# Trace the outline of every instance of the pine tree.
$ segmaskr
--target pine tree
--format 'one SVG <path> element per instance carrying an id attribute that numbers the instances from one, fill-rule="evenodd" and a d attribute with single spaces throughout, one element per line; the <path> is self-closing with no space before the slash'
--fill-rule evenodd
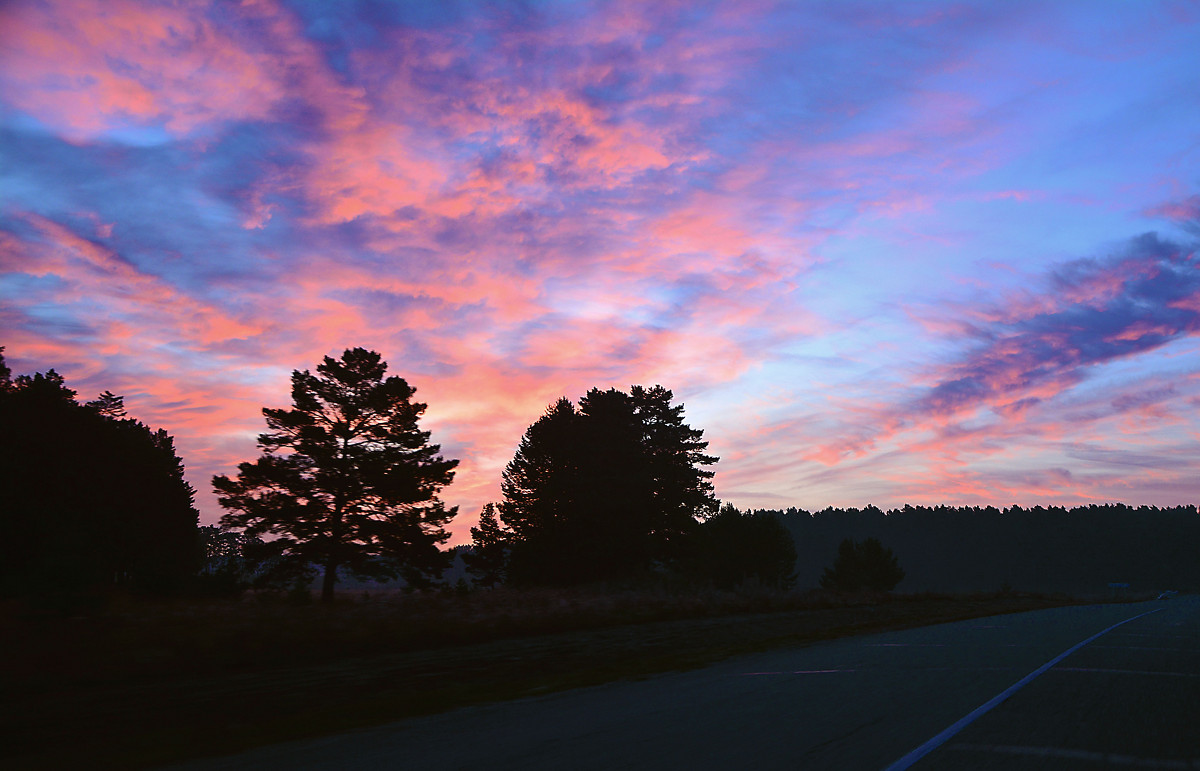
<path id="1" fill-rule="evenodd" d="M 683 423 L 683 406 L 671 406 L 672 392 L 659 386 L 649 389 L 636 386 L 629 392 L 593 389 L 580 399 L 578 410 L 566 397 L 558 400 L 526 432 L 514 458 L 505 470 L 502 486 L 505 499 L 500 508 L 501 518 L 511 533 L 508 570 L 510 580 L 543 583 L 571 583 L 626 578 L 642 574 L 657 561 L 667 562 L 677 557 L 682 539 L 717 508 L 710 480 L 714 474 L 700 467 L 714 464 L 718 459 L 704 454 L 703 432 Z"/>
<path id="2" fill-rule="evenodd" d="M 501 484 L 504 500 L 500 507 L 500 519 L 510 534 L 506 579 L 516 583 L 570 583 L 578 571 L 580 562 L 572 553 L 582 534 L 577 532 L 577 523 L 571 515 L 577 509 L 581 486 L 582 450 L 579 433 L 580 416 L 571 401 L 563 397 L 550 406 L 544 415 L 527 429 L 515 455 L 504 471 Z"/>
<path id="3" fill-rule="evenodd" d="M 322 601 L 332 601 L 339 567 L 345 567 L 360 575 L 401 574 L 408 582 L 420 584 L 441 573 L 448 561 L 438 546 L 450 537 L 443 527 L 458 511 L 446 508 L 436 494 L 452 481 L 458 461 L 441 458 L 439 445 L 429 444 L 429 432 L 418 429 L 418 421 L 428 405 L 411 401 L 415 391 L 402 377 L 384 377 L 388 366 L 377 352 L 356 348 L 346 350 L 339 361 L 327 356 L 315 371 L 292 372 L 292 409 L 263 409 L 269 431 L 257 438 L 263 453 L 254 463 L 241 463 L 236 480 L 219 475 L 212 480 L 222 506 L 230 510 L 220 521 L 223 526 L 244 529 L 249 536 L 271 534 L 293 555 L 323 566 Z"/>
<path id="4" fill-rule="evenodd" d="M 687 572 L 695 578 L 721 589 L 730 589 L 747 582 L 786 589 L 793 584 L 796 552 L 793 536 L 773 513 L 765 512 L 758 513 L 742 512 L 727 502 L 717 514 L 707 519 L 687 544 Z"/>
<path id="5" fill-rule="evenodd" d="M 0 594 L 58 596 L 63 599 L 106 588 L 126 588 L 159 593 L 181 589 L 197 566 L 197 512 L 193 505 L 193 490 L 184 478 L 184 468 L 167 431 L 153 430 L 136 420 L 81 405 L 56 371 L 18 376 L 14 382 L 0 352 L 0 485 L 4 502 L 0 509 Z M 106 392 L 110 402 L 121 403 L 121 397 Z"/>
<path id="6" fill-rule="evenodd" d="M 701 467 L 717 464 L 718 458 L 705 453 L 709 443 L 702 440 L 703 430 L 692 428 L 683 422 L 683 404 L 671 406 L 672 391 L 657 385 L 649 389 L 635 385 L 631 390 L 631 399 L 643 432 L 642 440 L 647 470 L 652 480 L 654 533 L 659 556 L 670 558 L 676 555 L 681 541 L 694 531 L 696 519 L 705 520 L 716 514 L 719 504 L 714 495 L 712 480 L 714 472 Z"/>
<path id="7" fill-rule="evenodd" d="M 488 502 L 482 509 L 478 526 L 471 528 L 472 542 L 470 551 L 464 554 L 464 563 L 478 585 L 490 587 L 503 580 L 505 565 L 511 534 L 504 530 L 498 520 L 498 512 L 495 504 Z"/>
<path id="8" fill-rule="evenodd" d="M 114 394 L 106 390 L 96 400 L 86 403 L 86 407 L 105 417 L 117 420 L 124 419 L 127 415 L 124 405 L 123 397 Z"/>

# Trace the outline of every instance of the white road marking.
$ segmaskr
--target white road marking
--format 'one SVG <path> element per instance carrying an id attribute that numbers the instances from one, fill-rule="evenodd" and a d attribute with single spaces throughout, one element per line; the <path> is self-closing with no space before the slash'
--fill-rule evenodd
<path id="1" fill-rule="evenodd" d="M 962 718 L 926 742 L 887 767 L 884 771 L 904 771 L 936 749 L 976 720 L 1000 704 L 1037 677 L 1076 651 L 1116 628 L 1163 609 L 1159 608 L 1121 621 L 1078 643 L 1049 661 Z"/>
<path id="2" fill-rule="evenodd" d="M 789 671 L 765 672 L 755 672 L 743 673 L 743 676 L 785 675 L 790 674 L 802 675 L 803 674 L 823 674 L 840 673 L 855 672 L 858 670 L 852 669 L 828 669 L 824 670 L 811 670 Z"/>
<path id="3" fill-rule="evenodd" d="M 1064 748 L 1029 746 L 999 745 L 959 743 L 946 748 L 957 751 L 974 751 L 1047 758 L 1056 758 L 1100 762 L 1123 767 L 1162 769 L 1200 769 L 1200 759 L 1185 760 L 1144 758 L 1110 753 L 1104 753 Z"/>
<path id="4" fill-rule="evenodd" d="M 1189 678 L 1200 678 L 1200 674 L 1178 672 L 1114 669 L 1057 667 L 1052 671 L 1059 672 L 1102 673 L 1148 675 L 1153 676 L 1169 676 Z"/>

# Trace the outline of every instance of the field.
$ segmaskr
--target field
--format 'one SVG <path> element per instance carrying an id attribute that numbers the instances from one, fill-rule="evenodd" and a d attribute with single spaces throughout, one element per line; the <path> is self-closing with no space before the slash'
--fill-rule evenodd
<path id="1" fill-rule="evenodd" d="M 0 617 L 2 669 L 0 715 L 9 735 L 0 754 L 6 768 L 108 767 L 135 768 L 436 712 L 460 706 L 694 667 L 739 653 L 863 633 L 1067 604 L 1078 600 L 1032 594 L 845 596 L 814 592 L 523 591 L 496 590 L 463 594 L 349 596 L 332 606 L 292 604 L 276 599 L 159 602 L 115 600 L 102 609 L 70 617 L 9 605 Z"/>

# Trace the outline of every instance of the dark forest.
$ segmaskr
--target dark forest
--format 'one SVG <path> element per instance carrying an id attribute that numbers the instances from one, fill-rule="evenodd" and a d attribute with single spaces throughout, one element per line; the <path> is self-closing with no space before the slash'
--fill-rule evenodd
<path id="1" fill-rule="evenodd" d="M 1130 591 L 1182 590 L 1200 588 L 1200 560 L 1196 559 L 1200 538 L 1200 517 L 1195 506 L 1164 508 L 1107 504 L 1071 508 L 1053 507 L 910 507 L 885 512 L 875 507 L 824 510 L 814 513 L 795 508 L 754 513 L 776 515 L 795 539 L 797 587 L 815 587 L 841 540 L 875 538 L 894 550 L 907 575 L 898 588 L 907 592 L 935 591 L 952 592 L 1011 590 L 1080 593 L 1093 596 L 1111 591 L 1110 584 L 1127 584 Z"/>

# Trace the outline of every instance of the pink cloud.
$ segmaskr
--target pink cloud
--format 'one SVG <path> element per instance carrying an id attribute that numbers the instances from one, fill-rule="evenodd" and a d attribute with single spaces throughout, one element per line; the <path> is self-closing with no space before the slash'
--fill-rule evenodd
<path id="1" fill-rule="evenodd" d="M 1126 252 L 1108 260 L 1073 262 L 1049 274 L 1045 292 L 1028 292 L 1006 298 L 1007 303 L 955 309 L 926 323 L 927 328 L 970 341 L 958 358 L 916 373 L 894 397 L 843 404 L 828 398 L 834 419 L 825 425 L 800 459 L 824 466 L 829 473 L 850 478 L 861 476 L 863 463 L 894 464 L 889 455 L 896 453 L 904 470 L 884 477 L 891 493 L 912 495 L 912 502 L 976 502 L 1011 495 L 1012 499 L 1067 502 L 1111 497 L 1113 486 L 1096 491 L 1094 476 L 1018 474 L 1028 457 L 1053 457 L 1061 464 L 1062 444 L 1107 441 L 1126 436 L 1145 452 L 1162 443 L 1156 434 L 1185 426 L 1178 411 L 1188 398 L 1173 387 L 1157 388 L 1151 383 L 1131 381 L 1128 392 L 1110 402 L 1096 401 L 1080 385 L 1122 360 L 1160 350 L 1199 331 L 1193 300 L 1199 291 L 1192 252 L 1149 236 L 1131 240 Z M 989 458 L 1009 467 L 1005 473 L 987 471 Z M 1020 446 L 1023 456 L 1012 454 Z"/>
<path id="2" fill-rule="evenodd" d="M 79 141 L 124 125 L 161 125 L 174 134 L 187 134 L 212 121 L 265 118 L 284 92 L 264 52 L 248 52 L 244 40 L 237 40 L 194 7 L 140 3 L 127 0 L 74 0 L 54 5 L 22 2 L 8 4 L 0 14 L 0 82 L 7 101 Z"/>
<path id="3" fill-rule="evenodd" d="M 1200 195 L 1194 195 L 1183 199 L 1166 203 L 1145 210 L 1147 216 L 1164 218 L 1183 223 L 1189 223 L 1200 222 Z"/>
<path id="4" fill-rule="evenodd" d="M 107 313 L 90 321 L 111 329 L 98 337 L 111 343 L 130 337 L 128 322 L 133 318 L 148 323 L 136 325 L 140 331 L 158 330 L 162 340 L 178 339 L 205 346 L 258 335 L 266 326 L 252 319 L 231 316 L 176 289 L 160 278 L 141 271 L 101 244 L 82 237 L 63 225 L 38 215 L 28 214 L 24 217 L 41 235 L 40 243 L 22 243 L 13 238 L 0 247 L 0 267 L 34 276 L 55 276 L 64 282 L 56 297 L 61 304 L 93 299 L 104 303 Z M 170 320 L 167 328 L 163 328 L 164 317 Z"/>
<path id="5" fill-rule="evenodd" d="M 692 130 L 695 115 L 684 126 L 662 122 L 663 112 L 678 104 L 701 105 L 695 95 L 648 88 L 619 105 L 585 99 L 584 90 L 612 75 L 613 63 L 571 55 L 582 45 L 619 42 L 639 58 L 638 75 L 643 81 L 672 74 L 713 88 L 729 74 L 713 60 L 711 78 L 696 69 L 706 46 L 723 44 L 672 35 L 651 53 L 640 40 L 663 21 L 643 6 L 609 6 L 585 27 L 567 23 L 512 29 L 471 28 L 454 32 L 406 30 L 393 32 L 387 47 L 355 53 L 351 61 L 364 90 L 365 112 L 330 129 L 331 138 L 311 147 L 313 166 L 303 187 L 318 205 L 317 222 L 342 222 L 367 214 L 388 217 L 404 207 L 416 207 L 425 214 L 453 218 L 498 216 L 544 202 L 558 201 L 569 190 L 606 191 L 632 185 L 646 173 L 669 170 L 676 174 L 706 157 L 706 151 L 681 137 L 681 129 Z M 511 66 L 530 48 L 562 53 L 551 78 L 524 80 Z M 470 147 L 481 142 L 501 152 L 485 169 L 451 156 L 456 142 Z M 452 89 L 429 87 L 430 80 L 469 66 L 471 77 L 454 80 Z M 495 49 L 480 54 L 473 35 L 484 34 Z M 640 113 L 650 107 L 658 117 L 648 124 Z M 408 229 L 406 222 L 392 221 L 394 228 Z"/>

